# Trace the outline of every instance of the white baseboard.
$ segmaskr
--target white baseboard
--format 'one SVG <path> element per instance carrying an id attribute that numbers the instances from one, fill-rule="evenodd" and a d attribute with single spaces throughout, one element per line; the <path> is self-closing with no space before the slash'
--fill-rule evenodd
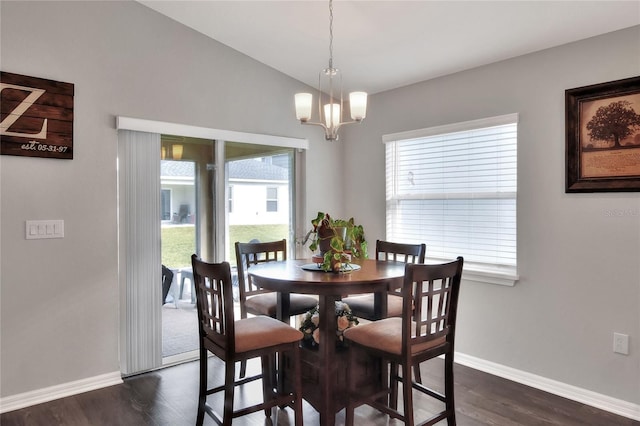
<path id="1" fill-rule="evenodd" d="M 53 386 L 11 396 L 0 399 L 0 413 L 3 413 L 54 400 L 122 383 L 121 373 L 118 371 L 75 381 Z"/>
<path id="2" fill-rule="evenodd" d="M 640 421 L 640 405 L 635 404 L 540 376 L 488 361 L 462 353 L 456 352 L 455 357 L 456 363 L 541 390 L 635 420 Z M 54 400 L 122 383 L 121 373 L 119 371 L 59 385 L 7 397 L 0 399 L 0 413 L 3 413 Z"/>
<path id="3" fill-rule="evenodd" d="M 550 393 L 625 417 L 635 420 L 640 420 L 640 405 L 608 396 L 526 372 L 478 358 L 468 355 L 462 353 L 456 352 L 454 358 L 456 363 L 535 388 Z"/>

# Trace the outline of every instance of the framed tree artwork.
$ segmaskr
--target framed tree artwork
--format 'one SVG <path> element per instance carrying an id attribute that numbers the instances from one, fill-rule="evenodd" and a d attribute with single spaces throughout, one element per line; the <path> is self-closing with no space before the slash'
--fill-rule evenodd
<path id="1" fill-rule="evenodd" d="M 595 192 L 640 191 L 640 76 L 615 81 L 565 90 L 566 124 L 566 192 Z"/>

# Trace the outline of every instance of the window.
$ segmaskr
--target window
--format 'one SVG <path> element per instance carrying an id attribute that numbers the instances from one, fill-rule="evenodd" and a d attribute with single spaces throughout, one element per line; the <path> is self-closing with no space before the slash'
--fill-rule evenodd
<path id="1" fill-rule="evenodd" d="M 229 185 L 228 188 L 228 213 L 233 213 L 233 185 Z"/>
<path id="2" fill-rule="evenodd" d="M 294 202 L 295 150 L 279 147 L 257 146 L 251 148 L 228 142 L 226 152 L 227 189 L 233 188 L 233 211 L 227 214 L 228 226 L 225 232 L 227 236 L 227 257 L 234 266 L 235 260 L 235 241 L 246 242 L 254 240 L 265 242 L 286 239 L 293 242 L 294 228 Z M 288 256 L 292 254 L 296 244 L 290 243 Z M 267 211 L 270 207 L 270 200 L 272 200 L 273 211 Z"/>
<path id="3" fill-rule="evenodd" d="M 266 190 L 267 195 L 266 206 L 266 212 L 278 212 L 278 187 L 267 187 Z"/>
<path id="4" fill-rule="evenodd" d="M 517 188 L 517 114 L 503 116 L 383 136 L 386 147 L 386 211 L 387 239 L 407 243 L 426 243 L 427 257 L 436 260 L 449 260 L 462 255 L 465 259 L 466 279 L 510 285 L 517 281 L 516 210 Z"/>
<path id="5" fill-rule="evenodd" d="M 167 221 L 171 219 L 171 190 L 167 189 L 161 189 L 161 221 Z"/>

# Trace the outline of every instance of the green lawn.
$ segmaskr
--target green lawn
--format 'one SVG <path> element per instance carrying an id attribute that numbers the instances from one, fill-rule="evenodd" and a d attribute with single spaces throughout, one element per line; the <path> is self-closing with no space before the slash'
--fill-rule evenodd
<path id="1" fill-rule="evenodd" d="M 161 227 L 162 255 L 162 264 L 171 268 L 180 268 L 190 266 L 191 262 L 190 256 L 195 252 L 195 226 L 181 226 L 177 227 Z"/>
<path id="2" fill-rule="evenodd" d="M 190 266 L 191 261 L 190 258 L 195 251 L 195 226 L 180 226 L 176 227 L 162 227 L 161 231 L 162 245 L 162 264 L 172 268 L 180 268 Z M 235 254 L 233 244 L 237 241 L 244 242 L 248 242 L 253 239 L 261 241 L 272 241 L 282 239 L 288 239 L 288 224 L 280 225 L 242 225 L 230 226 L 230 241 L 232 242 L 228 259 L 231 264 L 235 266 Z"/>

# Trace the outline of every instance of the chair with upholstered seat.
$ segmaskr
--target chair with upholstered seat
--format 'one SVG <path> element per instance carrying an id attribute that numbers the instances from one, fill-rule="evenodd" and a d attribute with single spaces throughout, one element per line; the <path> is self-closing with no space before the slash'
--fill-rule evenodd
<path id="1" fill-rule="evenodd" d="M 420 425 L 432 425 L 446 418 L 449 426 L 455 425 L 453 364 L 455 333 L 458 299 L 464 258 L 458 257 L 456 261 L 437 265 L 417 264 L 407 264 L 402 288 L 403 306 L 402 317 L 388 318 L 344 330 L 344 337 L 349 347 L 349 371 L 354 371 L 354 366 L 358 361 L 357 352 L 362 351 L 381 358 L 391 364 L 389 383 L 383 383 L 378 391 L 365 395 L 358 391 L 361 387 L 350 373 L 347 378 L 349 399 L 346 410 L 346 426 L 353 426 L 354 410 L 359 405 L 367 404 L 411 426 L 415 424 L 413 406 L 413 389 L 419 391 L 444 403 L 444 409 Z M 407 374 L 415 365 L 444 354 L 444 393 L 438 392 L 412 380 L 411 374 Z M 397 410 L 398 383 L 402 383 L 403 413 Z M 398 375 L 396 366 L 402 366 L 402 377 Z"/>
<path id="2" fill-rule="evenodd" d="M 247 318 L 248 314 L 255 315 L 264 315 L 275 318 L 277 307 L 277 293 L 256 286 L 248 274 L 248 269 L 253 265 L 276 261 L 283 261 L 287 259 L 287 248 L 286 239 L 276 241 L 264 242 L 235 243 L 241 319 Z M 318 303 L 317 299 L 311 296 L 296 294 L 291 293 L 289 311 L 292 316 L 302 314 L 316 307 Z M 244 377 L 246 365 L 242 363 L 240 377 Z"/>
<path id="3" fill-rule="evenodd" d="M 389 261 L 397 261 L 407 263 L 424 263 L 426 250 L 426 244 L 407 244 L 378 240 L 376 242 L 376 260 Z M 367 294 L 363 295 L 355 295 L 343 298 L 343 302 L 347 303 L 355 316 L 369 320 L 377 320 L 381 318 L 381 314 L 375 311 L 374 294 Z M 394 291 L 389 291 L 387 299 L 387 317 L 396 317 L 402 315 L 402 298 Z"/>
<path id="4" fill-rule="evenodd" d="M 425 243 L 419 244 L 411 244 L 399 243 L 381 240 L 376 240 L 376 260 L 385 261 L 393 261 L 407 263 L 425 263 L 426 247 Z M 381 314 L 375 310 L 375 299 L 376 295 L 370 293 L 368 294 L 351 296 L 343 298 L 343 302 L 347 303 L 355 316 L 372 321 L 381 319 Z M 402 297 L 398 295 L 398 289 L 390 289 L 387 294 L 387 313 L 386 317 L 398 317 L 402 316 Z M 421 373 L 418 365 L 414 369 L 414 375 L 417 382 L 421 383 Z"/>
<path id="5" fill-rule="evenodd" d="M 196 302 L 198 314 L 200 353 L 200 373 L 199 398 L 196 425 L 203 425 L 205 411 L 220 425 L 231 425 L 234 418 L 262 410 L 270 420 L 272 407 L 292 406 L 295 412 L 295 426 L 302 426 L 301 367 L 299 342 L 303 333 L 284 323 L 268 316 L 257 316 L 245 319 L 235 320 L 230 266 L 228 262 L 218 263 L 205 263 L 194 254 L 192 258 L 193 273 L 196 290 Z M 234 387 L 262 378 L 263 403 L 235 409 L 234 404 Z M 275 364 L 274 359 L 284 352 L 288 352 L 293 360 L 293 391 L 289 393 L 278 393 L 276 383 L 276 373 L 273 369 Z M 208 390 L 208 351 L 224 362 L 225 366 L 224 383 Z M 235 362 L 261 357 L 263 373 L 236 381 L 235 376 Z M 221 391 L 225 393 L 222 416 L 207 403 L 207 396 Z"/>

